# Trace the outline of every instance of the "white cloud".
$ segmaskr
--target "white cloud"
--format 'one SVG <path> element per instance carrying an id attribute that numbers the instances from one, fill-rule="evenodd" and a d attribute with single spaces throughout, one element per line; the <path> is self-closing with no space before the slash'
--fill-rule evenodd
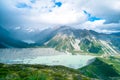
<path id="1" fill-rule="evenodd" d="M 55 6 L 54 2 L 51 0 L 36 0 L 36 2 L 35 3 L 31 3 L 30 0 L 0 0 L 0 12 L 3 12 L 3 14 L 0 14 L 1 19 L 0 20 L 0 25 L 3 24 L 3 25 L 10 24 L 7 26 L 29 26 L 35 28 L 42 28 L 46 26 L 49 27 L 59 25 L 69 25 L 74 26 L 78 25 L 81 28 L 91 29 L 94 30 L 104 32 L 108 30 L 110 31 L 111 30 L 115 31 L 120 30 L 120 0 L 55 0 L 58 2 L 60 1 L 62 4 L 62 6 L 60 7 Z M 94 16 L 99 17 L 97 18 L 102 18 L 102 20 L 95 21 L 93 22 L 87 21 L 87 15 L 83 13 L 83 10 L 87 11 L 89 13 Z M 20 3 L 24 3 L 29 6 L 31 6 L 31 8 L 17 8 L 16 5 Z M 106 23 L 108 24 L 105 24 Z"/>
<path id="2" fill-rule="evenodd" d="M 103 25 L 105 21 L 106 20 L 100 20 L 92 22 L 88 21 L 80 25 L 85 27 L 82 27 L 86 29 L 91 29 L 92 30 L 97 28 L 101 26 L 103 26 Z"/>
<path id="3" fill-rule="evenodd" d="M 38 1 L 34 4 L 27 4 L 33 7 L 31 8 L 33 9 L 29 9 L 25 10 L 27 9 L 21 9 L 23 10 L 19 9 L 19 8 L 17 9 L 22 11 L 23 13 L 24 11 L 24 18 L 28 20 L 31 20 L 33 22 L 43 23 L 48 24 L 46 23 L 51 24 L 62 24 L 60 25 L 64 24 L 62 25 L 69 24 L 81 23 L 85 21 L 86 21 L 87 17 L 83 12 L 82 9 L 77 10 L 78 8 L 75 7 L 77 6 L 73 6 L 72 3 L 66 3 L 63 1 L 61 2 L 63 2 L 61 7 L 52 7 L 56 4 L 53 4 L 53 2 L 46 0 L 46 4 L 45 1 L 39 0 L 41 1 Z"/>
<path id="4" fill-rule="evenodd" d="M 76 25 L 77 28 L 88 29 L 89 30 L 93 30 L 98 32 L 107 33 L 120 32 L 120 23 L 116 23 L 104 24 L 105 20 L 98 20 L 93 22 L 87 21 L 86 22 L 79 25 Z"/>
<path id="5" fill-rule="evenodd" d="M 35 21 L 39 21 L 43 23 L 56 24 L 70 24 L 81 23 L 85 21 L 86 21 L 87 17 L 82 11 L 79 11 L 79 12 L 75 10 L 71 10 L 72 6 L 71 8 L 70 4 L 63 4 L 62 7 L 57 7 L 52 9 L 52 12 L 46 12 L 41 14 L 37 13 L 36 12 L 35 16 L 31 16 L 30 19 L 30 20 Z"/>
<path id="6" fill-rule="evenodd" d="M 90 13 L 98 17 L 102 18 L 106 20 L 106 23 L 119 23 L 120 19 L 120 0 L 89 0 L 89 3 L 85 4 L 84 9 Z"/>

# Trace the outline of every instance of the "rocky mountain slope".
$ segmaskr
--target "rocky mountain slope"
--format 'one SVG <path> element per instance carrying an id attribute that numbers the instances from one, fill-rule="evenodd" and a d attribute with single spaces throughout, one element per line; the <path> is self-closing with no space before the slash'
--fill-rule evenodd
<path id="1" fill-rule="evenodd" d="M 55 48 L 56 50 L 63 51 L 67 51 L 73 53 L 92 53 L 96 54 L 115 55 L 120 53 L 120 46 L 117 44 L 120 44 L 119 39 L 120 41 L 120 37 L 119 37 L 117 33 L 117 35 L 109 34 L 98 33 L 94 31 L 90 30 L 86 30 L 76 29 L 68 27 L 60 27 L 55 35 L 49 40 L 44 44 L 45 46 Z"/>

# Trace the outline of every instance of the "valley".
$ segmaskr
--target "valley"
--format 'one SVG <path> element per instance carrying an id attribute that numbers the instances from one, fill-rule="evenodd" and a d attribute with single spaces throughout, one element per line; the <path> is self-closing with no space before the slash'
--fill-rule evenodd
<path id="1" fill-rule="evenodd" d="M 2 32 L 0 32 L 0 37 L 3 39 L 0 39 L 0 79 L 3 80 L 22 80 L 20 79 L 27 80 L 38 80 L 36 79 L 45 80 L 119 80 L 120 78 L 120 49 L 119 43 L 120 37 L 118 36 L 119 32 L 116 36 L 116 34 L 110 34 L 98 33 L 94 31 L 90 30 L 82 29 L 75 29 L 70 27 L 64 26 L 62 26 L 62 27 L 46 29 L 37 34 L 33 35 L 30 40 L 21 40 L 16 38 L 12 36 L 14 34 L 8 33 L 12 35 L 7 36 L 8 31 L 3 29 L 2 28 Z"/>
<path id="2" fill-rule="evenodd" d="M 55 49 L 51 48 L 13 48 L 11 49 L 0 49 L 0 71 L 0 79 L 3 79 L 8 80 L 6 79 L 12 80 L 21 79 L 21 78 L 25 80 L 36 80 L 36 78 L 40 78 L 40 80 L 55 80 L 52 78 L 56 78 L 56 77 L 61 80 L 80 80 L 78 79 L 87 80 L 119 80 L 120 76 L 120 68 L 119 70 L 120 64 L 120 55 L 109 55 L 105 56 L 104 53 L 102 56 L 98 55 L 97 56 L 88 54 L 75 54 L 63 52 L 56 51 Z M 32 71 L 31 75 L 27 73 L 30 72 Z M 62 74 L 63 72 L 64 74 L 64 75 Z M 69 72 L 69 77 L 68 75 Z M 71 74 L 71 78 L 70 76 Z M 66 67 L 63 67 L 64 66 Z M 64 76 L 65 75 L 67 76 Z"/>
<path id="3" fill-rule="evenodd" d="M 119 80 L 120 76 L 120 55 L 115 56 L 111 55 L 105 56 L 98 56 L 86 54 L 82 55 L 78 54 L 74 55 L 71 53 L 72 54 L 68 54 L 64 52 L 60 52 L 55 50 L 51 48 L 16 48 L 12 49 L 0 49 L 0 71 L 0 79 L 3 80 L 8 80 L 6 79 L 13 80 L 21 80 L 19 79 L 26 80 L 34 80 L 38 79 L 43 80 L 54 80 L 58 79 L 63 80 L 80 80 L 78 79 L 85 80 Z M 64 74 L 64 75 L 62 74 L 63 72 Z"/>

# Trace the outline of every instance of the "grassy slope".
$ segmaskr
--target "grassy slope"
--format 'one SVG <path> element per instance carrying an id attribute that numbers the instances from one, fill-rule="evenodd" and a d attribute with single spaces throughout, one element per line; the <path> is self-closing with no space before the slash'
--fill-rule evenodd
<path id="1" fill-rule="evenodd" d="M 80 69 L 81 73 L 82 73 L 87 76 L 92 78 L 96 78 L 104 80 L 119 80 L 120 78 L 120 58 L 112 57 L 108 57 L 110 58 L 96 58 L 96 60 L 94 62 L 87 66 Z"/>
<path id="2" fill-rule="evenodd" d="M 0 64 L 0 80 L 90 80 L 90 78 L 86 77 L 81 74 L 79 73 L 81 72 L 72 69 L 61 66 L 51 66 L 35 65 L 30 65 L 16 64 L 18 65 L 14 64 L 12 65 L 4 64 Z"/>

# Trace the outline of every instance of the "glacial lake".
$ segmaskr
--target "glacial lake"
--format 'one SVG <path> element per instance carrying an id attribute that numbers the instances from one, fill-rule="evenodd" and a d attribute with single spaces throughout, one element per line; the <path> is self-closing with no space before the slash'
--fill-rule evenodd
<path id="1" fill-rule="evenodd" d="M 56 65 L 60 65 L 76 69 L 79 68 L 83 67 L 89 64 L 95 60 L 95 56 L 85 55 L 75 55 L 67 54 L 63 52 L 59 52 L 53 49 L 49 48 L 25 48 L 21 49 L 15 48 L 17 49 L 0 49 L 0 63 L 13 64 L 40 64 L 53 66 Z"/>

